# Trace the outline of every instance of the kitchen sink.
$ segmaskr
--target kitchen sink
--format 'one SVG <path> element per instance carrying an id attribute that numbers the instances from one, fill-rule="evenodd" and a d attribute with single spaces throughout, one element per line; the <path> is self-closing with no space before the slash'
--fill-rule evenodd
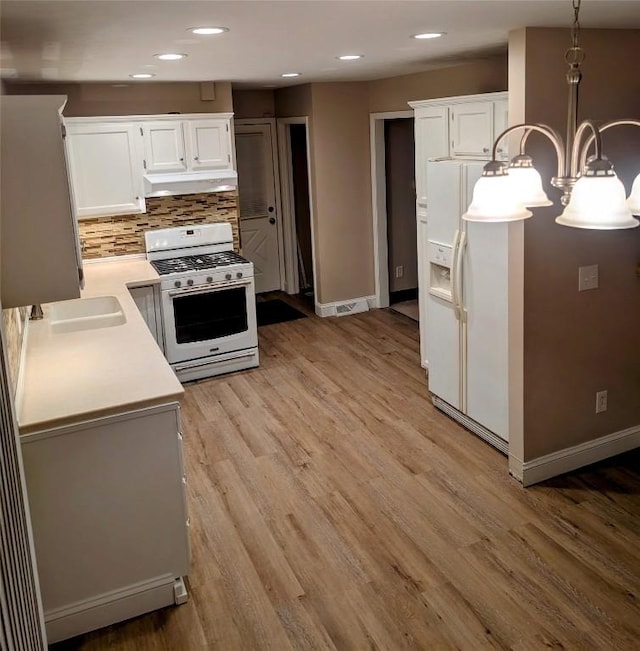
<path id="1" fill-rule="evenodd" d="M 98 297 L 75 299 L 51 304 L 49 311 L 49 317 L 52 331 L 56 333 L 74 332 L 88 330 L 111 327 L 126 323 L 126 319 L 119 300 L 114 296 L 102 296 Z"/>

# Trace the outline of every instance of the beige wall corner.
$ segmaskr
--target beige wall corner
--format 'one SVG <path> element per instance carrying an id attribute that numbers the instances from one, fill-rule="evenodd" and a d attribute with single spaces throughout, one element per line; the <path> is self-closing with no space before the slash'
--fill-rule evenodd
<path id="1" fill-rule="evenodd" d="M 409 101 L 500 91 L 507 90 L 507 75 L 508 59 L 506 54 L 458 65 L 407 75 L 377 80 L 369 82 L 369 91 L 370 95 L 369 108 L 370 112 L 382 112 L 406 110 Z"/>
<path id="2" fill-rule="evenodd" d="M 312 84 L 312 116 L 313 168 L 315 201 L 314 220 L 318 302 L 325 304 L 374 294 L 373 243 L 371 204 L 368 87 L 366 82 L 354 83 L 332 83 Z"/>
<path id="3" fill-rule="evenodd" d="M 634 427 L 640 423 L 640 347 L 637 340 L 640 329 L 640 279 L 635 273 L 640 256 L 640 229 L 617 231 L 579 230 L 556 225 L 554 219 L 561 211 L 558 190 L 546 187 L 554 207 L 534 210 L 534 217 L 525 223 L 524 350 L 524 463 Z M 582 30 L 580 40 L 586 52 L 580 95 L 580 119 L 608 120 L 618 118 L 640 118 L 640 77 L 629 74 L 629 66 L 640 50 L 640 30 Z M 568 30 L 527 28 L 525 38 L 525 91 L 524 103 L 526 121 L 548 123 L 564 134 L 566 114 L 565 51 L 571 39 Z M 640 147 L 640 128 L 624 127 L 604 133 L 604 153 L 612 160 L 628 191 Z M 535 135 L 527 148 L 545 180 L 557 172 L 552 145 Z M 578 266 L 598 264 L 600 283 L 598 290 L 578 292 Z M 608 390 L 608 411 L 595 414 L 595 392 Z"/>
<path id="4" fill-rule="evenodd" d="M 26 83 L 6 83 L 8 94 L 67 95 L 68 101 L 63 114 L 67 117 L 134 115 L 161 114 L 174 112 L 181 113 L 212 113 L 233 111 L 231 82 L 215 82 L 215 100 L 202 100 L 200 83 L 133 82 L 126 84 L 93 83 L 40 84 Z"/>
<path id="5" fill-rule="evenodd" d="M 234 90 L 232 94 L 234 118 L 238 119 L 253 118 L 273 118 L 275 115 L 275 94 L 273 90 L 266 89 L 260 90 Z"/>
<path id="6" fill-rule="evenodd" d="M 303 85 L 293 86 L 276 90 L 274 94 L 275 96 L 275 113 L 278 118 L 311 116 L 312 112 L 311 84 L 304 84 Z"/>

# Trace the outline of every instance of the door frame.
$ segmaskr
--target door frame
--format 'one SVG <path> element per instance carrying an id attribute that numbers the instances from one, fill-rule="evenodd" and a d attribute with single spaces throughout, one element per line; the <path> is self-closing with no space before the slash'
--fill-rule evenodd
<path id="1" fill-rule="evenodd" d="M 402 111 L 370 113 L 371 182 L 372 196 L 373 241 L 375 290 L 375 306 L 379 308 L 388 307 L 390 303 L 389 288 L 388 245 L 386 195 L 385 142 L 384 120 L 416 117 L 413 110 Z"/>
<path id="2" fill-rule="evenodd" d="M 285 289 L 286 279 L 285 265 L 286 251 L 284 244 L 284 232 L 282 215 L 281 184 L 279 167 L 278 146 L 278 134 L 276 122 L 275 118 L 239 118 L 234 120 L 234 126 L 269 126 L 271 134 L 271 154 L 274 173 L 274 187 L 275 193 L 274 198 L 275 204 L 277 237 L 279 264 L 280 290 Z M 240 204 L 238 199 L 238 229 L 240 241 L 242 247 L 241 228 Z M 235 140 L 236 133 L 235 127 L 233 136 Z"/>
<path id="3" fill-rule="evenodd" d="M 296 226 L 294 214 L 294 204 L 290 125 L 304 125 L 306 133 L 308 185 L 312 259 L 312 266 L 314 299 L 317 304 L 318 297 L 317 286 L 318 279 L 317 268 L 316 245 L 311 157 L 309 118 L 305 117 L 277 118 L 279 156 L 281 173 L 282 203 L 285 261 L 285 277 L 284 290 L 289 294 L 296 294 L 300 292 L 298 270 L 298 254 L 296 242 Z"/>

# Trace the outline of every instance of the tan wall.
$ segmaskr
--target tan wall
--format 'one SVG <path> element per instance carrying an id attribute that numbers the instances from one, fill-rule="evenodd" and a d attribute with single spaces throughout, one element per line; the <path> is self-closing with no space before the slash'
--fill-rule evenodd
<path id="1" fill-rule="evenodd" d="M 311 134 L 313 145 L 313 184 L 315 195 L 315 211 L 314 218 L 318 300 L 325 303 L 372 295 L 374 291 L 373 246 L 371 203 L 368 99 L 367 82 L 357 83 L 325 83 L 312 85 L 313 125 Z"/>
<path id="2" fill-rule="evenodd" d="M 311 84 L 302 85 L 279 89 L 275 93 L 275 113 L 277 118 L 311 116 L 312 111 Z"/>
<path id="3" fill-rule="evenodd" d="M 421 100 L 507 90 L 507 77 L 508 57 L 504 55 L 465 64 L 408 75 L 389 78 L 369 82 L 369 91 L 370 95 L 369 106 L 371 112 L 378 112 L 408 110 L 408 102 L 412 100 Z"/>
<path id="4" fill-rule="evenodd" d="M 555 224 L 554 219 L 560 212 L 559 191 L 547 188 L 555 207 L 534 210 L 534 217 L 525 223 L 524 389 L 524 461 L 640 424 L 640 280 L 635 273 L 640 256 L 640 229 L 610 232 L 574 229 Z M 627 117 L 640 119 L 640 76 L 628 72 L 640 49 L 640 30 L 582 30 L 581 43 L 586 51 L 580 99 L 580 116 L 602 120 Z M 526 76 L 525 109 L 527 121 L 548 123 L 564 133 L 566 101 L 564 53 L 569 43 L 569 31 L 531 28 L 526 30 Z M 640 128 L 621 128 L 618 133 L 606 132 L 603 145 L 629 191 L 633 165 L 638 173 L 637 153 L 640 149 Z M 544 179 L 556 173 L 551 145 L 533 138 L 528 151 L 533 154 Z M 599 264 L 600 289 L 578 293 L 578 266 Z M 595 393 L 606 388 L 609 393 L 608 412 L 595 415 Z"/>
<path id="5" fill-rule="evenodd" d="M 201 100 L 199 83 L 170 83 L 154 82 L 122 85 L 99 83 L 39 84 L 15 83 L 6 83 L 6 89 L 8 94 L 41 94 L 68 95 L 68 101 L 63 114 L 68 117 L 159 114 L 174 112 L 187 113 L 232 112 L 233 108 L 231 86 L 230 82 L 215 82 L 215 100 L 207 101 Z"/>
<path id="6" fill-rule="evenodd" d="M 262 118 L 275 116 L 275 95 L 274 90 L 234 90 L 232 94 L 233 100 L 233 109 L 235 118 Z"/>

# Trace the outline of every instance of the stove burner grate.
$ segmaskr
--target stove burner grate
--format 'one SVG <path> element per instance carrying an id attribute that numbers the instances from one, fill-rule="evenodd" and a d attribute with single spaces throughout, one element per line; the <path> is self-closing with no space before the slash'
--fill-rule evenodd
<path id="1" fill-rule="evenodd" d="M 215 253 L 198 255 L 184 256 L 150 261 L 152 265 L 159 275 L 165 275 L 175 273 L 184 273 L 193 271 L 197 271 L 238 264 L 246 264 L 248 261 L 233 251 L 224 251 Z"/>

